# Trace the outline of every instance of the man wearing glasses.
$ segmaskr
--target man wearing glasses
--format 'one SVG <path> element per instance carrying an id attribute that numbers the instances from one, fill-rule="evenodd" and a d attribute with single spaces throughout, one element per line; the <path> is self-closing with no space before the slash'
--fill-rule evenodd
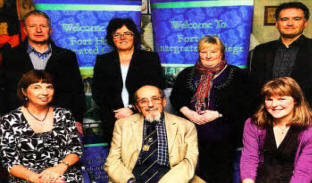
<path id="1" fill-rule="evenodd" d="M 104 166 L 105 171 L 107 172 L 111 182 L 149 182 L 153 183 L 160 182 L 188 182 L 193 179 L 198 156 L 197 137 L 197 133 L 194 124 L 184 119 L 168 113 L 164 112 L 164 108 L 166 105 L 166 99 L 160 89 L 151 85 L 145 85 L 137 90 L 135 94 L 136 103 L 135 105 L 139 113 L 116 121 L 109 155 Z"/>
<path id="2" fill-rule="evenodd" d="M 0 114 L 3 114 L 11 110 L 16 108 L 20 105 L 16 93 L 17 84 L 22 75 L 32 69 L 44 70 L 52 74 L 54 82 L 55 91 L 54 100 L 53 98 L 54 105 L 66 108 L 72 111 L 76 121 L 82 122 L 85 106 L 83 86 L 78 64 L 75 53 L 69 50 L 62 48 L 56 46 L 50 38 L 52 31 L 50 19 L 46 13 L 37 10 L 34 10 L 25 15 L 24 20 L 24 26 L 23 30 L 27 38 L 20 46 L 8 49 L 3 52 L 3 62 L 0 68 Z"/>

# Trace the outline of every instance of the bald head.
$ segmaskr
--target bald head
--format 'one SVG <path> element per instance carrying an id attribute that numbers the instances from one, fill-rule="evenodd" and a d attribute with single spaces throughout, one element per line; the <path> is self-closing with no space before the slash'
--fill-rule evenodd
<path id="1" fill-rule="evenodd" d="M 156 120 L 156 121 L 160 119 L 161 113 L 163 112 L 164 108 L 166 105 L 166 100 L 163 94 L 162 90 L 157 87 L 150 85 L 145 85 L 138 89 L 135 94 L 136 96 L 136 106 L 139 112 L 141 112 L 143 116 L 147 119 L 152 121 Z"/>

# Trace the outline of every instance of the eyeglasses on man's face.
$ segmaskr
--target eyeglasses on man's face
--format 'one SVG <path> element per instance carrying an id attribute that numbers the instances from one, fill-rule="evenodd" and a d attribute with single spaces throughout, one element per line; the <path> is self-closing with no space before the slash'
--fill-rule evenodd
<path id="1" fill-rule="evenodd" d="M 123 37 L 123 36 L 127 38 L 135 36 L 134 35 L 134 33 L 130 32 L 126 32 L 122 33 L 117 33 L 113 34 L 113 38 L 118 38 Z"/>
<path id="2" fill-rule="evenodd" d="M 142 106 L 146 106 L 150 104 L 148 103 L 151 102 L 154 104 L 160 104 L 162 101 L 163 97 L 159 96 L 154 96 L 149 99 L 147 98 L 138 99 L 137 102 L 137 103 Z"/>

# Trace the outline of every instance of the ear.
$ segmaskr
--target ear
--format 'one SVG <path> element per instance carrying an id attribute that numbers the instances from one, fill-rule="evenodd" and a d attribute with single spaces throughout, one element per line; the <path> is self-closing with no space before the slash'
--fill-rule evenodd
<path id="1" fill-rule="evenodd" d="M 23 28 L 24 29 L 22 29 L 26 36 L 27 38 L 28 34 L 26 29 L 26 25 L 24 25 Z"/>
<path id="2" fill-rule="evenodd" d="M 162 100 L 162 104 L 164 108 L 166 107 L 167 103 L 166 97 L 164 96 Z"/>
<path id="3" fill-rule="evenodd" d="M 24 96 L 26 97 L 27 95 L 26 96 L 26 92 L 23 87 L 21 90 Z"/>
<path id="4" fill-rule="evenodd" d="M 304 26 L 305 28 L 309 25 L 308 20 L 305 20 Z"/>
<path id="5" fill-rule="evenodd" d="M 137 103 L 134 105 L 138 112 L 139 110 L 140 114 L 142 112 L 140 108 Z"/>
<path id="6" fill-rule="evenodd" d="M 49 35 L 50 37 L 53 31 L 52 27 L 50 27 L 49 30 Z"/>

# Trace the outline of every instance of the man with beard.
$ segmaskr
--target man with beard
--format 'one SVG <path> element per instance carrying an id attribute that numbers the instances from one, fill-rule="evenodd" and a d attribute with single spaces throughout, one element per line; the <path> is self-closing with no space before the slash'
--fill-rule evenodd
<path id="1" fill-rule="evenodd" d="M 300 84 L 309 103 L 312 104 L 312 40 L 304 36 L 303 33 L 304 29 L 308 26 L 309 10 L 302 2 L 290 2 L 281 4 L 276 10 L 275 14 L 276 22 L 275 26 L 280 33 L 280 39 L 259 45 L 255 48 L 250 65 L 249 72 L 250 84 L 251 84 L 249 89 L 253 91 L 253 97 L 259 99 L 260 89 L 266 81 L 279 77 L 288 76 L 293 78 Z M 257 107 L 258 102 L 255 102 Z"/>
<path id="2" fill-rule="evenodd" d="M 160 182 L 188 182 L 193 178 L 198 156 L 197 135 L 194 124 L 180 117 L 164 112 L 164 108 L 166 104 L 166 99 L 162 91 L 157 87 L 149 85 L 145 85 L 137 90 L 135 94 L 136 103 L 135 105 L 139 113 L 133 115 L 116 121 L 110 151 L 105 163 L 104 168 L 108 175 L 111 182 L 148 182 L 153 183 Z"/>
<path id="3" fill-rule="evenodd" d="M 77 122 L 82 122 L 83 115 L 85 108 L 85 99 L 82 81 L 75 53 L 69 50 L 62 48 L 56 46 L 50 38 L 52 31 L 50 18 L 43 12 L 37 10 L 33 10 L 24 16 L 24 25 L 23 30 L 27 38 L 24 43 L 16 47 L 4 50 L 3 55 L 3 62 L 0 68 L 0 115 L 6 113 L 11 110 L 17 108 L 20 104 L 16 94 L 17 88 L 17 84 L 22 75 L 32 69 L 40 70 L 44 70 L 50 73 L 53 77 L 53 85 L 55 89 L 55 93 L 53 101 L 53 105 L 66 108 L 71 110 Z"/>

